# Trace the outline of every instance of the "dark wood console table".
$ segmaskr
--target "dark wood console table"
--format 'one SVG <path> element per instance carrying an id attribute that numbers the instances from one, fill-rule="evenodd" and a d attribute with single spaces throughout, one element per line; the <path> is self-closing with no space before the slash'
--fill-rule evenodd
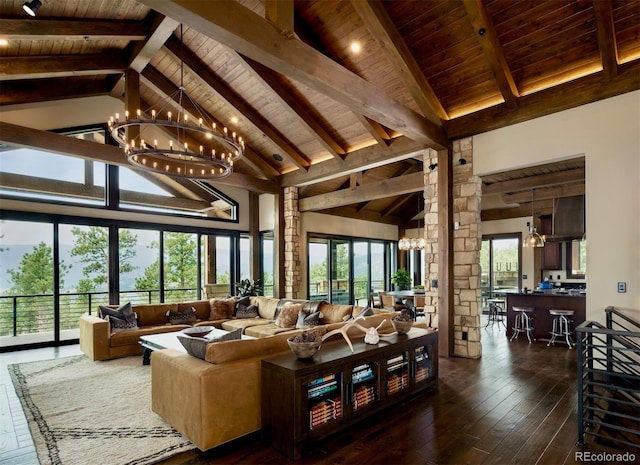
<path id="1" fill-rule="evenodd" d="M 265 438 L 278 450 L 293 459 L 299 458 L 305 449 L 320 440 L 383 409 L 406 399 L 410 396 L 426 390 L 438 382 L 438 331 L 419 328 L 414 328 L 406 335 L 398 335 L 382 338 L 377 345 L 365 344 L 362 339 L 352 341 L 354 349 L 353 354 L 344 340 L 325 343 L 311 360 L 299 360 L 292 353 L 262 360 L 262 428 Z"/>

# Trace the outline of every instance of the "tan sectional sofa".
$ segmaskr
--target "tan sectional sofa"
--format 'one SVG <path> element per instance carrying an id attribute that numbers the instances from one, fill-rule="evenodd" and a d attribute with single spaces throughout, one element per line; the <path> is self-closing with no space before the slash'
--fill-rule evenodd
<path id="1" fill-rule="evenodd" d="M 205 361 L 174 349 L 166 349 L 153 352 L 151 356 L 152 394 L 152 410 L 192 442 L 199 450 L 206 450 L 255 431 L 261 429 L 261 360 L 276 354 L 290 352 L 286 339 L 302 329 L 256 339 L 228 341 L 208 344 Z M 385 319 L 390 319 L 396 312 L 381 312 L 364 318 L 360 323 L 366 327 L 376 327 Z M 346 323 L 341 321 L 318 327 L 323 333 L 340 327 Z M 358 329 L 351 327 L 348 332 L 353 340 L 365 336 Z M 346 344 L 339 334 L 323 344 Z M 381 332 L 393 332 L 392 324 L 388 322 L 381 328 Z M 361 309 L 352 307 L 352 312 L 359 313 Z"/>
<path id="2" fill-rule="evenodd" d="M 310 303 L 315 305 L 314 311 L 320 311 L 322 315 L 321 324 L 325 325 L 343 321 L 344 317 L 352 313 L 354 307 L 350 305 L 335 305 L 324 302 L 296 301 L 259 296 L 250 298 L 250 303 L 257 306 L 258 318 L 234 318 L 232 307 L 227 314 L 227 318 L 210 319 L 213 302 L 223 303 L 230 300 L 220 298 L 178 303 L 144 304 L 132 306 L 133 310 L 137 315 L 138 329 L 111 334 L 109 323 L 95 315 L 82 315 L 80 319 L 80 348 L 92 361 L 105 360 L 133 355 L 139 355 L 143 352 L 139 342 L 140 336 L 177 331 L 187 328 L 192 325 L 182 325 L 168 324 L 167 311 L 171 310 L 183 312 L 191 307 L 195 309 L 198 320 L 192 326 L 208 325 L 231 331 L 241 327 L 244 334 L 259 338 L 293 331 L 291 329 L 281 328 L 274 323 L 277 310 L 286 302 Z M 361 307 L 355 307 L 359 311 Z"/>

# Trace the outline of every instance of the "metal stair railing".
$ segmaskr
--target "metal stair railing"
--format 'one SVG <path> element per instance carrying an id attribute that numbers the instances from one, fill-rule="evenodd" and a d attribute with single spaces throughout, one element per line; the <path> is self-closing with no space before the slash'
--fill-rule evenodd
<path id="1" fill-rule="evenodd" d="M 586 321 L 577 327 L 578 383 L 578 444 L 583 445 L 585 441 L 585 435 L 640 449 L 640 323 L 609 306 L 606 310 L 606 327 L 597 322 Z"/>

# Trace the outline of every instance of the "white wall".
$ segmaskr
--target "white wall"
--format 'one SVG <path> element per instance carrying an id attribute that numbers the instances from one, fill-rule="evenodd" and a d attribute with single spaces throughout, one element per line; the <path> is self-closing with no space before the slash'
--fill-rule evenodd
<path id="1" fill-rule="evenodd" d="M 474 136 L 474 172 L 479 176 L 502 171 L 556 161 L 585 154 L 586 172 L 587 288 L 587 319 L 604 322 L 603 309 L 609 305 L 634 309 L 636 319 L 640 317 L 640 90 L 580 107 L 486 133 Z M 617 293 L 617 282 L 627 282 L 627 293 Z"/>

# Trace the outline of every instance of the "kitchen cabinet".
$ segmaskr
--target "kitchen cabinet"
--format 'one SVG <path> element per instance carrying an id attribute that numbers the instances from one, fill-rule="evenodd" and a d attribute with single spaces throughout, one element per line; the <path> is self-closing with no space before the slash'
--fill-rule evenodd
<path id="1" fill-rule="evenodd" d="M 558 270 L 562 269 L 561 250 L 561 242 L 545 242 L 542 254 L 541 268 L 544 270 Z M 544 215 L 540 217 L 540 234 L 547 236 L 550 236 L 553 232 L 552 219 L 552 215 Z"/>

